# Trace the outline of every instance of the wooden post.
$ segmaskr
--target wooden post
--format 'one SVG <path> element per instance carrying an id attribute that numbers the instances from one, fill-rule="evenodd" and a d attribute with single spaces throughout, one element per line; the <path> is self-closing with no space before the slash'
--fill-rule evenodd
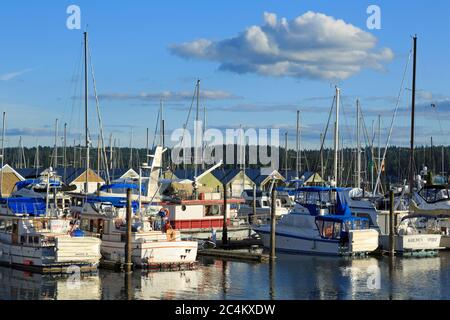
<path id="1" fill-rule="evenodd" d="M 127 189 L 127 201 L 126 222 L 126 227 L 127 225 L 126 233 L 125 254 L 125 272 L 128 273 L 132 272 L 132 252 L 131 243 L 132 221 L 132 204 L 131 189 Z"/>
<path id="2" fill-rule="evenodd" d="M 389 221 L 389 252 L 390 256 L 394 256 L 395 252 L 394 236 L 395 234 L 394 223 L 394 191 L 390 189 L 390 202 Z"/>
<path id="3" fill-rule="evenodd" d="M 270 236 L 271 234 L 270 243 L 270 259 L 273 260 L 276 258 L 276 235 L 275 231 L 276 225 L 276 192 L 275 187 L 272 191 L 271 198 L 271 231 Z"/>
<path id="4" fill-rule="evenodd" d="M 252 221 L 253 223 L 256 219 L 256 200 L 257 202 L 256 195 L 256 184 L 254 184 L 253 187 L 253 196 L 252 209 L 253 217 Z"/>
<path id="5" fill-rule="evenodd" d="M 223 184 L 224 195 L 223 198 L 223 221 L 222 240 L 222 245 L 228 245 L 227 218 L 227 205 L 228 201 L 227 196 L 227 185 L 225 184 Z"/>

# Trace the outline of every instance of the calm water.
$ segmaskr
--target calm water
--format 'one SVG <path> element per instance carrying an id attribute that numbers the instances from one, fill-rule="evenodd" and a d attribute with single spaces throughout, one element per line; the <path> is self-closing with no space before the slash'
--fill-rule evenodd
<path id="1" fill-rule="evenodd" d="M 268 264 L 257 264 L 206 259 L 202 259 L 199 269 L 194 271 L 152 273 L 144 275 L 136 271 L 127 283 L 123 274 L 102 270 L 98 274 L 91 276 L 82 276 L 81 281 L 77 282 L 61 276 L 47 276 L 19 271 L 7 268 L 0 268 L 0 299 L 18 299 L 22 300 L 35 299 L 104 299 L 108 300 L 123 299 L 308 299 L 450 299 L 450 252 L 441 252 L 437 258 L 397 258 L 392 262 L 387 258 L 376 258 L 353 259 L 307 256 L 281 255 L 272 267 Z"/>

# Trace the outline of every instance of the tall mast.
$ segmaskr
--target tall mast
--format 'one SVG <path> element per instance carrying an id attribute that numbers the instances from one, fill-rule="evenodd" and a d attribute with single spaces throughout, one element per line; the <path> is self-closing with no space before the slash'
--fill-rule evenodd
<path id="1" fill-rule="evenodd" d="M 56 119 L 55 124 L 55 128 L 54 145 L 54 159 L 53 164 L 55 169 L 57 168 L 58 160 L 58 148 L 57 144 L 58 134 L 58 119 Z"/>
<path id="2" fill-rule="evenodd" d="M 378 115 L 378 157 L 377 161 L 378 165 L 377 176 L 381 177 L 381 139 L 381 115 Z M 381 178 L 380 179 L 380 183 L 379 185 L 377 184 L 378 187 L 376 191 L 378 192 L 378 188 L 381 188 Z"/>
<path id="3" fill-rule="evenodd" d="M 285 179 L 288 179 L 288 133 L 286 130 L 285 135 Z"/>
<path id="4" fill-rule="evenodd" d="M 333 171 L 336 186 L 338 186 L 338 169 L 339 149 L 339 118 L 340 98 L 340 90 L 336 85 L 336 118 L 335 129 L 334 150 L 334 173 Z"/>
<path id="5" fill-rule="evenodd" d="M 360 104 L 359 100 L 356 101 L 357 107 L 357 171 L 356 184 L 356 188 L 360 188 L 361 186 L 361 150 L 360 131 L 360 126 L 361 128 L 360 122 L 361 118 L 360 113 Z"/>
<path id="6" fill-rule="evenodd" d="M 196 91 L 196 126 L 197 126 L 199 119 L 199 103 L 200 85 L 200 81 L 198 78 L 197 82 Z M 194 158 L 195 158 L 194 162 L 195 172 L 195 176 L 197 176 L 198 170 L 197 161 L 198 163 L 199 157 L 198 152 L 199 154 L 198 145 L 198 137 L 196 137 L 195 147 L 194 154 Z M 195 131 L 199 131 L 197 130 L 195 129 Z"/>
<path id="7" fill-rule="evenodd" d="M 321 133 L 320 136 L 320 143 L 321 147 L 320 152 L 320 157 L 321 173 L 321 178 L 324 179 L 324 169 L 323 152 L 323 133 Z"/>
<path id="8" fill-rule="evenodd" d="M 85 193 L 88 193 L 89 179 L 90 156 L 89 143 L 88 120 L 88 64 L 88 33 L 84 31 L 84 45 L 85 79 L 85 138 L 86 156 L 86 160 L 85 183 Z"/>
<path id="9" fill-rule="evenodd" d="M 1 165 L 0 184 L 0 196 L 4 197 L 3 196 L 3 177 L 4 159 L 4 148 L 5 132 L 5 128 L 6 112 L 3 112 L 2 129 L 2 133 L 1 152 Z"/>
<path id="10" fill-rule="evenodd" d="M 410 156 L 409 189 L 411 195 L 412 195 L 414 184 L 414 136 L 415 114 L 415 105 L 416 83 L 416 75 L 417 41 L 417 36 L 414 36 L 413 41 L 413 68 L 412 91 L 412 98 L 411 121 L 411 129 L 410 152 Z"/>
<path id="11" fill-rule="evenodd" d="M 299 138 L 300 132 L 300 112 L 301 111 L 297 110 L 297 120 L 296 139 L 296 177 L 299 178 L 300 178 L 300 137 Z"/>
<path id="12" fill-rule="evenodd" d="M 64 126 L 64 132 L 63 149 L 63 159 L 64 177 L 64 182 L 66 182 L 66 178 L 67 160 L 67 123 L 65 123 Z"/>

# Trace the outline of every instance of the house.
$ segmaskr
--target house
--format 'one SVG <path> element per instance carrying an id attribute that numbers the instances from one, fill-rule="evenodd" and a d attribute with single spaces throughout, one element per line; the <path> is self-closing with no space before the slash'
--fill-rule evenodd
<path id="1" fill-rule="evenodd" d="M 197 173 L 197 177 L 201 176 L 199 180 L 198 183 L 203 186 L 215 192 L 222 192 L 223 190 L 222 182 L 214 175 L 214 171 L 206 174 L 202 176 L 204 170 L 199 170 Z M 173 171 L 173 174 L 169 175 L 169 178 L 172 177 L 172 179 L 183 179 L 187 180 L 194 181 L 195 177 L 195 170 L 191 169 L 181 169 Z"/>
<path id="2" fill-rule="evenodd" d="M 246 173 L 257 187 L 258 190 L 267 191 L 269 190 L 272 184 L 273 180 L 275 180 L 274 186 L 278 186 L 284 183 L 285 178 L 276 170 L 269 172 L 265 170 L 260 168 L 261 169 L 246 169 Z"/>
<path id="3" fill-rule="evenodd" d="M 17 182 L 26 180 L 25 179 L 20 173 L 19 173 L 10 166 L 8 164 L 4 165 L 0 172 L 1 188 L 1 197 L 9 197 L 14 190 L 14 188 Z"/>
<path id="4" fill-rule="evenodd" d="M 74 185 L 78 188 L 74 192 L 85 192 L 86 173 L 86 169 L 70 169 L 70 173 L 66 173 L 67 175 L 64 181 L 67 185 Z M 88 179 L 88 188 L 87 193 L 93 193 L 98 189 L 98 185 L 104 185 L 105 181 L 102 177 L 93 170 L 89 169 L 87 177 Z M 60 168 L 57 171 L 60 176 Z"/>
<path id="5" fill-rule="evenodd" d="M 254 183 L 242 169 L 229 169 L 231 170 L 223 169 L 218 169 L 213 172 L 213 175 L 220 181 L 222 185 L 227 185 L 227 192 L 229 196 L 233 198 L 237 198 L 241 197 L 243 191 L 249 189 L 253 188 Z"/>
<path id="6" fill-rule="evenodd" d="M 118 180 L 137 180 L 139 179 L 139 175 L 134 169 L 130 168 L 131 169 L 115 169 L 109 170 L 109 173 L 111 181 Z M 103 173 L 102 176 L 105 180 L 106 177 L 104 177 L 105 173 Z"/>
<path id="7" fill-rule="evenodd" d="M 302 181 L 304 186 L 315 186 L 324 184 L 325 182 L 321 176 L 317 173 L 315 173 L 308 171 L 304 172 L 298 177 L 296 171 L 290 170 L 285 178 L 286 181 L 294 180 L 298 179 Z"/>

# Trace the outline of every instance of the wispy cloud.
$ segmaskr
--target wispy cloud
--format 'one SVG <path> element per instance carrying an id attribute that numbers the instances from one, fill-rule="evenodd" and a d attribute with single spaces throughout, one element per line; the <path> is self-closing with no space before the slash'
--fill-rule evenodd
<path id="1" fill-rule="evenodd" d="M 192 99 L 194 94 L 193 92 L 181 91 L 183 92 L 162 91 L 164 92 L 150 93 L 146 93 L 144 92 L 136 94 L 132 93 L 109 93 L 99 94 L 99 99 L 103 100 L 118 101 L 158 101 L 162 99 L 166 101 L 184 101 Z M 237 96 L 229 92 L 220 90 L 201 90 L 201 98 L 209 100 L 230 100 L 241 99 L 242 97 Z"/>
<path id="2" fill-rule="evenodd" d="M 310 11 L 289 21 L 285 18 L 278 19 L 275 13 L 264 13 L 264 24 L 260 26 L 253 25 L 234 37 L 218 41 L 202 39 L 184 43 L 171 45 L 169 49 L 172 53 L 184 58 L 193 58 L 220 62 L 219 69 L 239 73 L 255 73 L 268 76 L 289 76 L 293 77 L 326 80 L 346 79 L 366 68 L 382 70 L 384 63 L 392 60 L 394 55 L 391 49 L 387 48 L 376 49 L 377 39 L 373 35 L 339 19 L 320 13 Z"/>
<path id="3" fill-rule="evenodd" d="M 32 71 L 33 69 L 30 68 L 22 70 L 13 72 L 12 72 L 0 75 L 0 81 L 9 81 L 14 79 L 20 76 Z"/>

